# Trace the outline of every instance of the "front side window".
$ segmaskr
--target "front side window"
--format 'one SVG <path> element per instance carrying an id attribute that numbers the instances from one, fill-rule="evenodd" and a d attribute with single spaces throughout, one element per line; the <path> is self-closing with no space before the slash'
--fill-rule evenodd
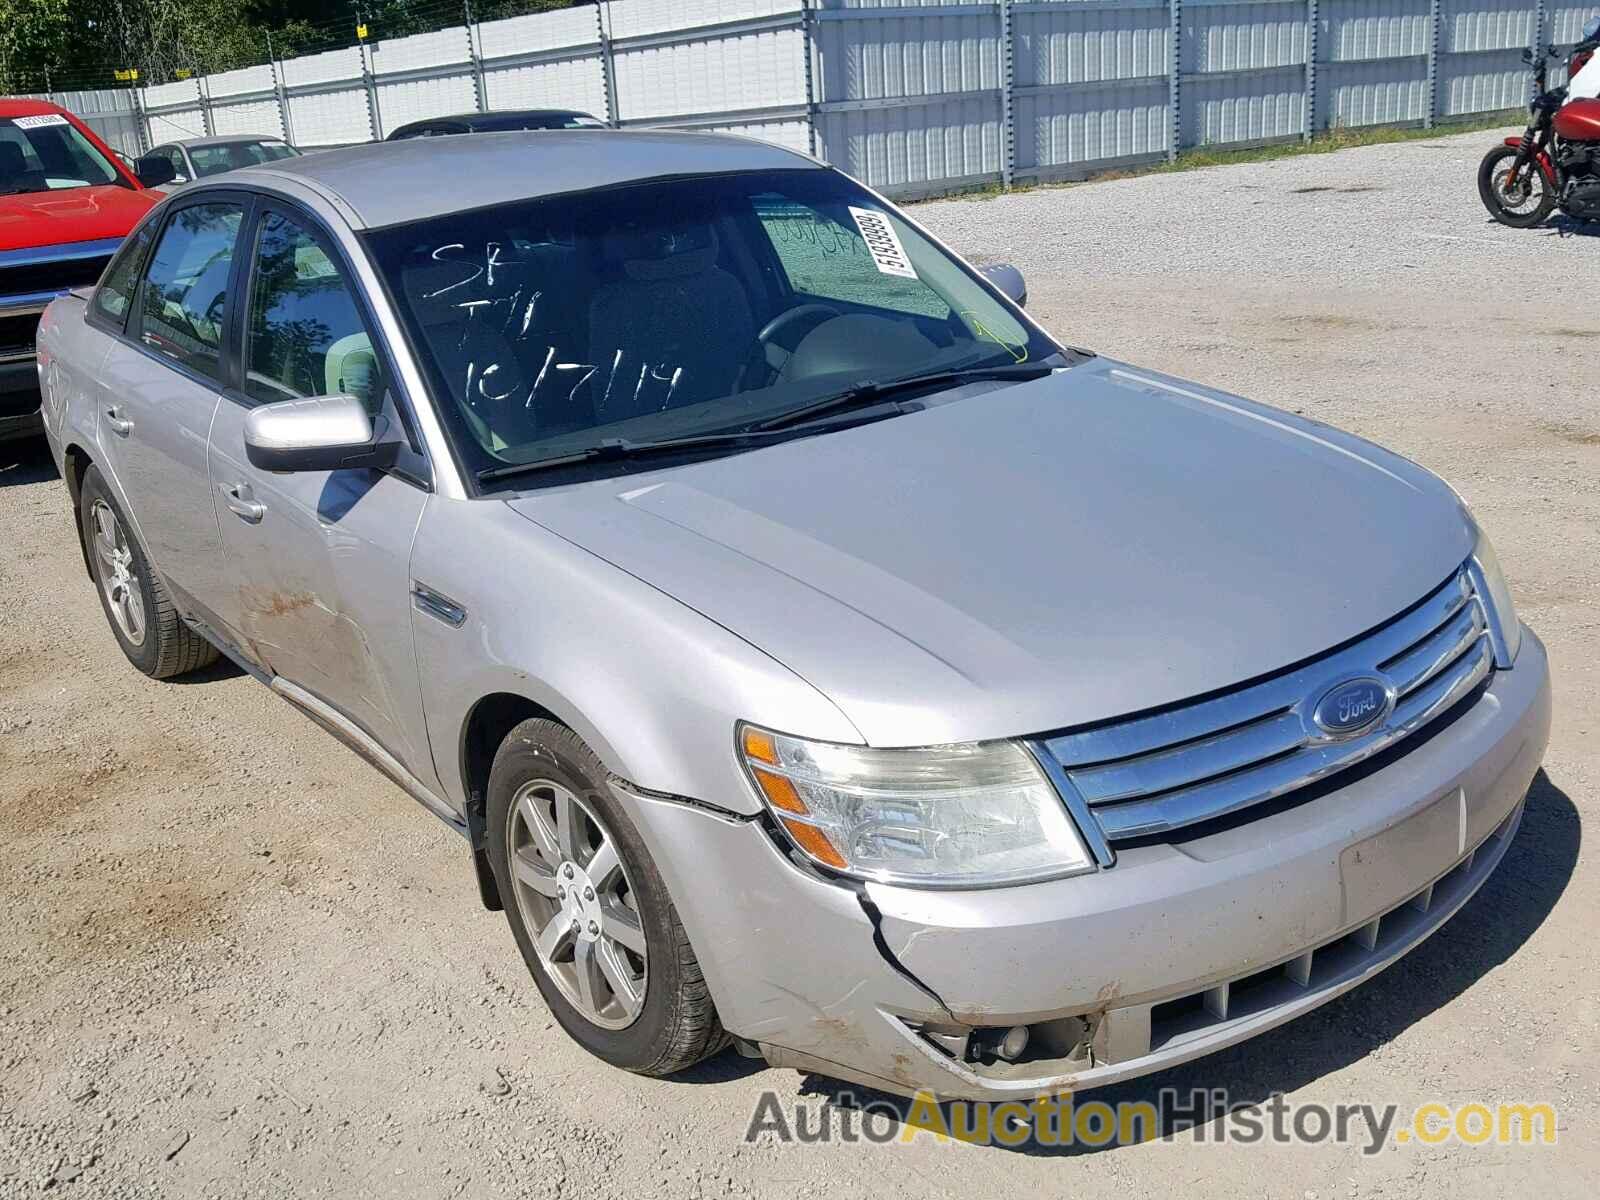
<path id="1" fill-rule="evenodd" d="M 749 430 L 869 381 L 885 382 L 923 373 L 1062 362 L 1060 349 L 995 297 L 971 272 L 865 191 L 835 171 L 800 169 L 663 180 L 524 201 L 397 226 L 365 237 L 426 368 L 442 414 L 469 466 L 479 474 L 593 449 L 602 441 L 642 442 Z"/>
<path id="2" fill-rule="evenodd" d="M 269 402 L 325 395 L 353 395 L 362 401 L 374 416 L 381 412 L 386 388 L 374 343 L 340 263 L 320 236 L 290 216 L 270 211 L 262 220 L 255 247 L 246 334 L 244 391 L 253 401 Z"/>
<path id="3" fill-rule="evenodd" d="M 231 170 L 268 163 L 297 155 L 300 151 L 280 141 L 258 140 L 190 147 L 189 153 L 198 176 L 207 177 Z"/>
<path id="4" fill-rule="evenodd" d="M 65 117 L 58 113 L 0 118 L 0 195 L 125 183 L 123 179 L 103 154 Z"/>
<path id="5" fill-rule="evenodd" d="M 221 346 L 227 318 L 229 276 L 244 209 L 236 203 L 206 203 L 183 208 L 171 215 L 155 248 L 141 288 L 138 333 L 144 344 L 193 371 L 213 379 L 221 379 Z"/>

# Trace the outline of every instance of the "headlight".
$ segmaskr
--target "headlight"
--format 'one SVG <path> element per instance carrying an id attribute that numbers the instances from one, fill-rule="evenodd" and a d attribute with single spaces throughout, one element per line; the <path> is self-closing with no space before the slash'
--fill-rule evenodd
<path id="1" fill-rule="evenodd" d="M 1503 669 L 1512 666 L 1520 647 L 1521 624 L 1516 614 L 1510 591 L 1495 553 L 1487 536 L 1479 528 L 1470 568 L 1476 589 L 1487 610 L 1489 629 L 1497 666 Z"/>
<path id="2" fill-rule="evenodd" d="M 874 880 L 926 886 L 990 886 L 1061 876 L 1091 869 L 1094 864 L 1056 792 L 1024 748 L 1008 741 L 909 749 L 880 749 L 804 740 L 745 725 L 738 730 L 739 752 L 753 784 L 795 844 L 816 862 L 837 871 Z"/>

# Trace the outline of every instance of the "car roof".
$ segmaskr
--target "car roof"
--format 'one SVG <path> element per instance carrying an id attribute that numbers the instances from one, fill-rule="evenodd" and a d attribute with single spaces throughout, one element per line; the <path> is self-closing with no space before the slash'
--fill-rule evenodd
<path id="1" fill-rule="evenodd" d="M 273 186 L 288 178 L 299 179 L 343 205 L 358 228 L 377 228 L 498 204 L 661 177 L 769 169 L 824 169 L 818 161 L 768 142 L 729 135 L 663 131 L 619 131 L 603 129 L 492 133 L 371 143 L 243 168 L 227 174 L 228 186 Z"/>
<path id="2" fill-rule="evenodd" d="M 270 134 L 245 134 L 221 135 L 179 140 L 162 144 L 165 145 L 179 145 L 190 149 L 219 145 L 247 144 L 261 142 L 287 142 L 282 136 Z"/>
<path id="3" fill-rule="evenodd" d="M 47 101 L 23 98 L 0 97 L 0 118 L 53 114 L 70 115 L 67 110 Z"/>
<path id="4" fill-rule="evenodd" d="M 445 115 L 412 122 L 402 128 L 443 123 L 481 124 L 533 119 L 567 117 L 593 117 L 590 113 L 581 110 L 560 108 L 536 108 L 534 109 L 477 111 Z"/>

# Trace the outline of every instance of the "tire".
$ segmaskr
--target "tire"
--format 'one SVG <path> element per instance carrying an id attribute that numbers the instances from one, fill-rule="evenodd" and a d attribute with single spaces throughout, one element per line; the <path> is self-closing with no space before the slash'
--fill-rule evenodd
<path id="1" fill-rule="evenodd" d="M 1514 147 L 1500 146 L 1490 151 L 1481 162 L 1478 174 L 1478 187 L 1482 202 L 1494 220 L 1513 228 L 1531 228 L 1545 221 L 1557 205 L 1557 196 L 1537 162 L 1529 163 L 1519 195 L 1525 194 L 1529 205 L 1507 208 L 1507 201 L 1511 199 L 1503 190 L 1503 178 L 1519 151 Z"/>
<path id="2" fill-rule="evenodd" d="M 553 721 L 533 719 L 520 723 L 502 743 L 492 764 L 487 797 L 486 829 L 489 857 L 514 937 L 540 991 L 555 1018 L 577 1043 L 611 1065 L 648 1076 L 670 1076 L 718 1052 L 729 1045 L 696 957 L 664 883 L 634 825 L 609 792 L 605 766 L 573 731 Z M 624 941 L 638 939 L 645 953 L 637 955 Z M 604 850 L 614 850 L 616 867 Z"/>
<path id="3" fill-rule="evenodd" d="M 91 465 L 85 473 L 80 490 L 80 525 L 101 604 L 115 638 L 130 663 L 147 676 L 161 680 L 184 674 L 211 664 L 219 657 L 216 648 L 184 622 L 162 582 L 153 571 L 126 518 L 97 468 Z"/>

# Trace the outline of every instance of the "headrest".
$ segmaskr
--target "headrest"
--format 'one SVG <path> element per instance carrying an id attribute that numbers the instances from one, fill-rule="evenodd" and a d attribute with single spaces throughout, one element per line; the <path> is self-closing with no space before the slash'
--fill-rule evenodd
<path id="1" fill-rule="evenodd" d="M 21 175 L 27 171 L 26 159 L 21 146 L 13 141 L 0 141 L 0 176 L 13 177 Z"/>
<path id="2" fill-rule="evenodd" d="M 689 222 L 677 224 L 625 229 L 607 233 L 607 258 L 621 262 L 624 273 L 631 279 L 649 281 L 698 275 L 707 272 L 715 265 L 718 254 L 718 241 L 714 228 L 707 223 Z"/>

